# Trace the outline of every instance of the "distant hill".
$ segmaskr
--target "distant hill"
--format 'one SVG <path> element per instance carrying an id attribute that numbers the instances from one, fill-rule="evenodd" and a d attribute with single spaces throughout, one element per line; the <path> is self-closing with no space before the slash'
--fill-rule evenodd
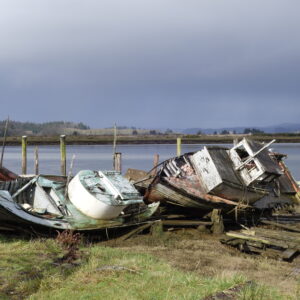
<path id="1" fill-rule="evenodd" d="M 299 133 L 300 131 L 300 124 L 287 123 L 283 123 L 283 124 L 271 126 L 244 126 L 234 127 L 212 128 L 189 128 L 181 130 L 181 133 L 188 134 L 196 134 L 199 132 L 201 132 L 205 134 L 214 134 L 215 132 L 219 133 L 225 130 L 232 132 L 240 133 L 244 133 L 245 128 L 254 128 L 262 131 L 266 133 Z"/>
<path id="2" fill-rule="evenodd" d="M 63 121 L 51 122 L 40 123 L 26 122 L 10 121 L 8 127 L 7 136 L 20 136 L 24 135 L 33 136 L 51 136 L 63 134 L 70 135 L 114 135 L 114 127 L 109 128 L 91 129 L 89 126 L 82 123 L 68 122 Z M 131 135 L 158 135 L 163 133 L 159 130 L 147 129 L 142 129 L 134 127 L 118 126 L 117 129 L 117 134 L 126 136 Z M 6 120 L 0 122 L 0 138 L 4 135 Z M 167 133 L 172 132 L 170 129 L 166 130 Z"/>
<path id="3" fill-rule="evenodd" d="M 113 127 L 109 128 L 92 129 L 87 125 L 81 122 L 78 123 L 61 121 L 40 123 L 27 122 L 9 121 L 7 136 L 19 136 L 23 135 L 34 136 L 50 136 L 63 134 L 70 135 L 113 135 L 114 130 Z M 245 129 L 258 130 L 267 133 L 300 133 L 300 124 L 284 123 L 279 125 L 260 127 L 262 126 L 246 126 L 214 128 L 195 128 L 179 129 L 177 128 L 172 130 L 168 128 L 150 129 L 143 129 L 134 127 L 122 126 L 117 126 L 117 134 L 125 136 L 132 135 L 145 135 L 178 134 L 199 134 L 200 132 L 204 134 L 219 134 L 223 132 L 238 133 L 244 133 Z M 4 131 L 6 120 L 0 122 L 0 137 L 4 136 Z"/>
<path id="4" fill-rule="evenodd" d="M 70 128 L 74 131 L 75 130 L 86 130 L 90 129 L 90 127 L 82 123 L 67 122 L 63 121 L 51 122 L 40 123 L 26 122 L 20 122 L 10 120 L 8 125 L 7 136 L 35 135 L 46 136 L 64 134 L 66 129 Z M 5 120 L 0 122 L 0 136 L 3 136 L 6 122 Z"/>

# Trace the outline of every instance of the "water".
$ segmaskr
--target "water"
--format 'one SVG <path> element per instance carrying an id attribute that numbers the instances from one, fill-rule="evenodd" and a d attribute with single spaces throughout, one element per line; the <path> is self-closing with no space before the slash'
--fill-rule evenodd
<path id="1" fill-rule="evenodd" d="M 122 153 L 122 168 L 124 173 L 129 168 L 134 168 L 148 171 L 152 168 L 154 155 L 157 153 L 160 157 L 160 161 L 162 161 L 176 155 L 176 145 L 172 144 L 164 145 L 160 144 L 158 145 L 117 145 L 117 151 Z M 82 169 L 103 170 L 112 170 L 112 146 L 108 145 L 73 145 L 67 147 L 67 166 L 69 166 L 73 154 L 77 155 L 76 156 L 73 169 L 73 174 Z M 47 174 L 60 174 L 60 158 L 59 145 L 55 146 L 39 146 L 39 157 L 40 173 Z M 300 142 L 293 144 L 274 144 L 271 146 L 274 151 L 287 154 L 286 163 L 295 178 L 300 180 Z M 16 173 L 21 173 L 21 146 L 8 146 L 5 150 L 4 161 L 3 165 Z M 34 172 L 34 147 L 28 145 L 28 173 L 31 174 Z M 182 145 L 182 153 L 195 151 L 201 149 L 204 145 L 197 144 L 193 145 Z M 233 145 L 221 145 L 230 147 Z"/>

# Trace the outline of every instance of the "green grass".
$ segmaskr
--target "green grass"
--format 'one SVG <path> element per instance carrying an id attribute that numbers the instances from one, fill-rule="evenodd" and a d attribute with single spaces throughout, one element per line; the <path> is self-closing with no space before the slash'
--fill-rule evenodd
<path id="1" fill-rule="evenodd" d="M 200 299 L 243 283 L 248 280 L 241 276 L 226 276 L 204 277 L 192 272 L 185 272 L 175 268 L 166 262 L 154 256 L 144 253 L 137 253 L 133 250 L 125 250 L 116 248 L 104 247 L 99 245 L 85 246 L 81 247 L 82 258 L 77 261 L 78 264 L 57 263 L 58 259 L 62 257 L 65 252 L 55 240 L 51 239 L 28 241 L 2 238 L 0 240 L 0 299 L 103 299 Z M 279 294 L 276 290 L 263 287 L 259 285 L 245 287 L 239 294 L 240 299 L 288 299 Z"/>

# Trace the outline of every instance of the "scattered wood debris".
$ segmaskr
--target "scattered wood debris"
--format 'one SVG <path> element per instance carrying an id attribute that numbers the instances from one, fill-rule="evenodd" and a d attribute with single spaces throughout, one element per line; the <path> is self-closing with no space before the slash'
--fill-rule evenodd
<path id="1" fill-rule="evenodd" d="M 291 232 L 286 230 L 277 230 L 269 229 L 258 227 L 254 227 L 246 230 L 234 231 L 230 231 L 226 233 L 227 238 L 221 240 L 222 243 L 239 248 L 242 252 L 261 254 L 266 256 L 275 258 L 279 258 L 290 261 L 297 256 L 300 252 L 300 237 L 299 233 L 295 232 Z M 274 225 L 272 221 L 272 225 Z"/>

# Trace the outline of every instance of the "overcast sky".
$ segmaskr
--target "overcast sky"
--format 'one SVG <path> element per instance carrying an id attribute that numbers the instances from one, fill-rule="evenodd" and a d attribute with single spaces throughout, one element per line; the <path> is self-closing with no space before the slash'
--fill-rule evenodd
<path id="1" fill-rule="evenodd" d="M 0 0 L 0 120 L 9 116 L 13 120 L 39 122 L 56 120 L 81 121 L 95 128 L 111 126 L 115 122 L 120 125 L 157 128 L 161 127 L 168 128 L 246 126 L 271 125 L 286 122 L 300 123 L 300 0 L 184 0 L 12 0 Z"/>

